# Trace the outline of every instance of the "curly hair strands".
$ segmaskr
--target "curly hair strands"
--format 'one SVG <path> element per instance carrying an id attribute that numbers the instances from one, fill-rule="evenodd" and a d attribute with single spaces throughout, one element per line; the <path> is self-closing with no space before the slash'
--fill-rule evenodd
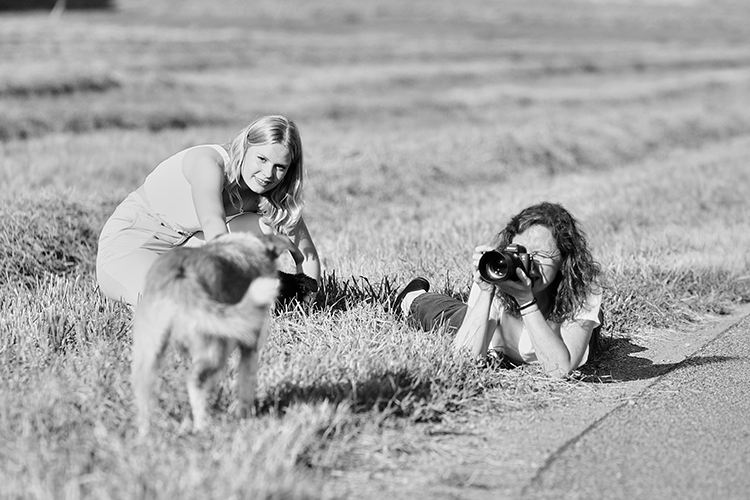
<path id="1" fill-rule="evenodd" d="M 503 248 L 510 244 L 515 236 L 535 225 L 545 226 L 551 231 L 562 257 L 562 262 L 560 270 L 552 285 L 554 296 L 553 307 L 549 318 L 559 322 L 571 318 L 585 302 L 588 295 L 598 284 L 602 269 L 594 260 L 588 246 L 587 237 L 577 221 L 562 205 L 548 202 L 543 202 L 528 207 L 512 218 L 505 228 L 496 235 L 495 243 L 498 248 Z M 512 311 L 517 314 L 517 303 L 503 293 L 502 298 Z"/>
<path id="2" fill-rule="evenodd" d="M 259 209 L 264 222 L 280 232 L 285 233 L 296 224 L 300 217 L 303 208 L 302 193 L 304 177 L 304 169 L 302 145 L 298 129 L 295 123 L 281 115 L 269 115 L 258 118 L 242 130 L 231 143 L 229 152 L 230 164 L 225 167 L 226 181 L 225 185 L 231 201 L 236 206 L 241 205 L 242 201 L 239 193 L 242 168 L 248 148 L 270 144 L 281 144 L 289 150 L 291 158 L 289 168 L 282 182 L 271 191 L 262 195 Z"/>

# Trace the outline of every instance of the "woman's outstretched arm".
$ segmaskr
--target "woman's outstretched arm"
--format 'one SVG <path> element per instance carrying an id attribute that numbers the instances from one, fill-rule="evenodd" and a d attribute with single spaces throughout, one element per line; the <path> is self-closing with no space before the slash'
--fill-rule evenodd
<path id="1" fill-rule="evenodd" d="M 294 229 L 290 231 L 290 238 L 299 251 L 292 255 L 295 261 L 297 268 L 297 272 L 301 272 L 311 277 L 320 283 L 321 273 L 321 267 L 317 250 L 315 246 L 310 233 L 303 219 L 300 218 Z"/>
<path id="2" fill-rule="evenodd" d="M 184 155 L 182 171 L 186 179 L 191 186 L 191 192 L 197 216 L 206 241 L 209 241 L 217 236 L 227 233 L 226 217 L 222 199 L 222 193 L 224 181 L 223 161 L 218 153 L 212 148 L 195 148 Z"/>

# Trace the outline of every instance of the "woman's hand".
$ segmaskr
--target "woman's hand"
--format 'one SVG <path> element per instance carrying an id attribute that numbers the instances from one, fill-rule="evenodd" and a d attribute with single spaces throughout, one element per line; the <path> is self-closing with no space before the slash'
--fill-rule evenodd
<path id="1" fill-rule="evenodd" d="M 520 267 L 515 270 L 519 281 L 507 280 L 500 282 L 496 285 L 497 288 L 513 297 L 519 305 L 526 304 L 534 299 L 534 295 L 532 289 L 532 281 Z"/>
<path id="2" fill-rule="evenodd" d="M 529 302 L 535 298 L 532 289 L 532 280 L 524 272 L 520 267 L 516 269 L 518 281 L 510 280 L 503 281 L 493 284 L 486 281 L 481 275 L 479 271 L 479 261 L 485 253 L 495 250 L 492 246 L 484 245 L 477 246 L 473 255 L 473 280 L 483 292 L 492 292 L 496 288 L 510 295 L 520 304 L 524 304 Z"/>

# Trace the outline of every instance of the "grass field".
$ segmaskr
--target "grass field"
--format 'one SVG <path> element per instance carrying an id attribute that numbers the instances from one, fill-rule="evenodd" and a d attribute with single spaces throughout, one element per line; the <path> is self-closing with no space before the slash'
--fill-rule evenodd
<path id="1" fill-rule="evenodd" d="M 0 498 L 364 498 L 374 476 L 386 479 L 430 451 L 427 428 L 444 420 L 496 414 L 510 420 L 519 408 L 548 408 L 576 398 L 594 397 L 629 343 L 647 346 L 651 337 L 708 323 L 750 299 L 750 5 L 740 0 L 554 0 L 274 1 L 118 0 L 114 11 L 67 11 L 57 18 L 42 12 L 0 13 L 0 310 Z M 214 403 L 216 426 L 199 436 L 184 432 L 187 362 L 171 352 L 163 370 L 153 439 L 136 443 L 129 381 L 130 311 L 103 298 L 96 289 L 93 270 L 98 232 L 113 209 L 161 159 L 190 144 L 228 141 L 250 120 L 263 113 L 284 113 L 299 123 L 308 167 L 306 218 L 326 268 L 326 286 L 314 307 L 277 313 L 262 359 L 258 417 L 240 422 L 228 414 L 235 399 L 231 368 Z M 572 381 L 549 381 L 534 365 L 515 369 L 480 368 L 450 353 L 445 336 L 414 331 L 393 317 L 387 306 L 398 288 L 414 275 L 428 276 L 435 288 L 461 297 L 468 291 L 470 255 L 522 207 L 545 199 L 565 204 L 580 219 L 607 274 L 605 354 Z M 434 482 L 453 481 L 435 473 Z"/>

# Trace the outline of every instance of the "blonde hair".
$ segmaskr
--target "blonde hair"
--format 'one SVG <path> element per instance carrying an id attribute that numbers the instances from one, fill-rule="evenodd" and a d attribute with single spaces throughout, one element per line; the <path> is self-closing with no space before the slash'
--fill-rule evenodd
<path id="1" fill-rule="evenodd" d="M 230 162 L 225 167 L 225 188 L 233 205 L 238 206 L 243 204 L 239 192 L 242 168 L 248 147 L 272 144 L 281 144 L 289 150 L 291 157 L 289 168 L 281 183 L 269 192 L 262 195 L 259 210 L 263 222 L 274 228 L 277 232 L 286 233 L 299 221 L 303 207 L 302 194 L 304 173 L 302 144 L 296 124 L 284 116 L 276 115 L 268 115 L 256 119 L 242 130 L 231 143 L 229 152 Z"/>

